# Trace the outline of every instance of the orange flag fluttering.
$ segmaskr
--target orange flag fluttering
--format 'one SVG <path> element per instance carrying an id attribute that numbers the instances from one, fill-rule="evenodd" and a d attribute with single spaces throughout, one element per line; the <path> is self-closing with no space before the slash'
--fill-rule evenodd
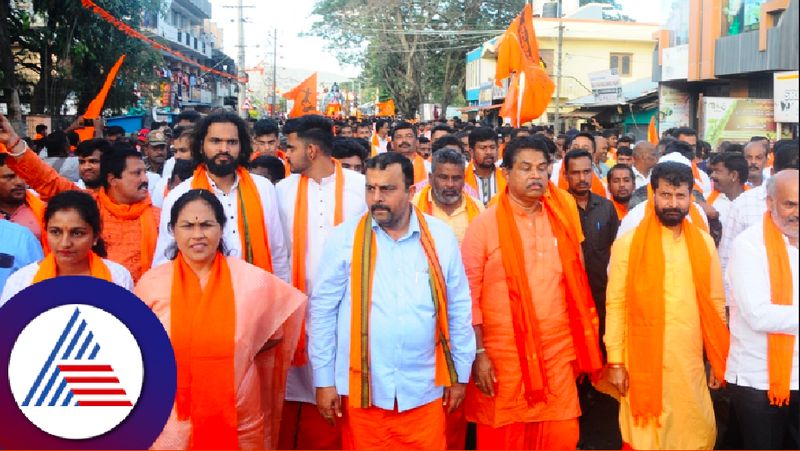
<path id="1" fill-rule="evenodd" d="M 650 120 L 648 128 L 647 137 L 648 141 L 654 145 L 658 145 L 659 139 L 655 121 L 657 116 L 653 115 Z"/>
<path id="2" fill-rule="evenodd" d="M 292 109 L 289 114 L 289 118 L 297 117 L 309 114 L 320 114 L 317 110 L 317 73 L 314 73 L 294 88 L 283 94 L 283 97 L 290 100 L 294 100 L 294 104 Z"/>
<path id="3" fill-rule="evenodd" d="M 378 111 L 377 116 L 394 116 L 396 113 L 395 104 L 392 98 L 384 102 L 377 102 Z"/>
<path id="4" fill-rule="evenodd" d="M 126 55 L 122 54 L 114 65 L 109 71 L 101 89 L 95 98 L 91 101 L 83 115 L 83 119 L 98 119 L 100 115 L 107 96 Z M 94 127 L 81 127 L 75 131 L 79 135 L 80 141 L 85 141 L 94 137 Z"/>
<path id="5" fill-rule="evenodd" d="M 533 25 L 531 4 L 527 4 L 521 13 L 510 25 L 504 34 L 498 47 L 498 56 L 496 70 L 496 83 L 513 73 L 506 98 L 500 112 L 501 117 L 510 117 L 512 126 L 517 127 L 521 124 L 537 118 L 543 114 L 556 87 L 541 65 L 538 45 Z"/>

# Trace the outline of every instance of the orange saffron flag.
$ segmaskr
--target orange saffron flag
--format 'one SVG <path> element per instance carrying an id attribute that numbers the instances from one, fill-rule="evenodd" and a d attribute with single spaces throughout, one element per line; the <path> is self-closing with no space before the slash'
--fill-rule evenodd
<path id="1" fill-rule="evenodd" d="M 83 115 L 83 119 L 95 119 L 99 118 L 106 99 L 112 84 L 126 56 L 125 53 L 119 57 L 117 61 L 107 74 L 106 79 L 100 91 L 95 98 L 91 101 Z M 81 127 L 75 131 L 79 136 L 81 141 L 85 141 L 94 137 L 94 127 Z"/>
<path id="2" fill-rule="evenodd" d="M 659 141 L 658 134 L 656 127 L 656 122 L 655 124 L 656 118 L 654 114 L 650 120 L 648 128 L 647 137 L 648 141 L 654 145 L 657 145 Z"/>
<path id="3" fill-rule="evenodd" d="M 396 108 L 393 99 L 390 99 L 385 102 L 377 102 L 378 111 L 377 116 L 394 116 L 396 113 Z"/>
<path id="4" fill-rule="evenodd" d="M 317 110 L 317 74 L 316 72 L 310 76 L 294 88 L 283 94 L 284 98 L 295 101 L 293 107 L 288 116 L 292 118 L 310 114 L 320 114 Z"/>

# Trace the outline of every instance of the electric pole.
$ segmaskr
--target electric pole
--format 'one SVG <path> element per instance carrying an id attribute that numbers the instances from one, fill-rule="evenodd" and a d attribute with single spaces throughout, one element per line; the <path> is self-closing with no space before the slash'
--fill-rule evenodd
<path id="1" fill-rule="evenodd" d="M 560 133 L 560 109 L 561 95 L 562 73 L 562 62 L 563 40 L 563 34 L 564 28 L 562 20 L 562 0 L 558 0 L 557 7 L 558 25 L 558 39 L 557 43 L 558 47 L 558 59 L 556 79 L 556 99 L 554 119 L 554 131 L 556 135 Z"/>
<path id="2" fill-rule="evenodd" d="M 246 84 L 242 81 L 247 76 L 245 70 L 245 56 L 244 35 L 243 0 L 238 0 L 238 22 L 237 26 L 238 32 L 238 64 L 239 68 L 238 72 L 239 76 L 238 111 L 240 116 L 245 117 L 243 107 L 245 102 L 246 88 Z"/>
<path id="3" fill-rule="evenodd" d="M 277 63 L 277 29 L 275 28 L 273 32 L 273 58 L 272 91 L 272 95 L 271 114 L 274 118 L 277 112 L 276 107 L 277 102 L 276 97 L 276 91 Z"/>

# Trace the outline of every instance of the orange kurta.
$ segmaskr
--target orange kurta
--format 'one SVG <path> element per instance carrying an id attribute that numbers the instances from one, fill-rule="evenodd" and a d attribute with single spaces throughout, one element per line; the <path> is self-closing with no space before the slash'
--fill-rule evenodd
<path id="1" fill-rule="evenodd" d="M 274 438 L 277 434 L 275 426 L 280 417 L 284 386 L 263 385 L 270 382 L 259 376 L 259 361 L 282 346 L 264 352 L 259 352 L 270 337 L 282 336 L 285 350 L 278 358 L 282 363 L 283 381 L 297 340 L 297 334 L 287 334 L 289 327 L 298 312 L 303 312 L 306 301 L 305 295 L 272 275 L 235 257 L 227 257 L 233 284 L 235 307 L 235 325 L 234 375 L 239 447 L 243 449 L 261 449 L 274 447 Z M 171 331 L 171 292 L 173 276 L 173 265 L 171 261 L 146 272 L 133 291 L 153 310 L 167 331 Z M 153 445 L 153 449 L 186 449 L 191 440 L 191 421 L 178 420 L 174 407 L 164 429 Z"/>
<path id="2" fill-rule="evenodd" d="M 518 228 L 523 248 L 519 250 L 525 257 L 525 272 L 533 292 L 533 301 L 538 322 L 548 385 L 547 402 L 529 405 L 525 398 L 519 357 L 514 336 L 509 293 L 500 248 L 496 211 L 497 206 L 492 206 L 474 220 L 467 231 L 462 248 L 463 260 L 473 299 L 473 323 L 483 327 L 483 345 L 492 363 L 498 381 L 495 385 L 495 397 L 491 398 L 480 393 L 472 381 L 467 389 L 466 414 L 468 420 L 494 428 L 511 424 L 576 419 L 580 412 L 572 363 L 576 358 L 568 316 L 561 262 L 555 239 L 546 212 L 542 210 L 529 216 L 512 202 L 515 222 Z"/>
<path id="3" fill-rule="evenodd" d="M 103 229 L 101 235 L 105 243 L 107 251 L 107 259 L 123 265 L 131 274 L 134 281 L 138 280 L 144 272 L 141 265 L 142 257 L 141 243 L 143 238 L 141 225 L 139 219 L 123 219 L 115 215 L 98 202 Z M 19 159 L 7 158 L 6 164 L 15 172 L 33 189 L 39 194 L 41 199 L 46 202 L 60 192 L 71 190 L 81 190 L 77 185 L 65 178 L 31 151 L 26 151 Z M 159 224 L 160 209 L 151 205 L 156 232 Z M 84 190 L 96 200 L 98 195 L 96 191 L 90 190 Z M 152 260 L 153 256 L 148 256 L 147 260 Z"/>

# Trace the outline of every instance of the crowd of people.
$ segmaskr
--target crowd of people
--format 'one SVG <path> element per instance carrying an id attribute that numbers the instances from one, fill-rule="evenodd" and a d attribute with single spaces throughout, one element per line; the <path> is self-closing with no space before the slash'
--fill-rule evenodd
<path id="1" fill-rule="evenodd" d="M 156 123 L 132 136 L 113 126 L 98 131 L 92 139 L 71 143 L 64 131 L 23 138 L 0 114 L 0 304 L 40 280 L 67 275 L 95 276 L 133 291 L 158 316 L 174 345 L 177 367 L 177 392 L 172 414 L 153 448 L 406 449 L 580 449 L 619 447 L 628 449 L 799 448 L 798 379 L 798 184 L 798 141 L 754 137 L 746 144 L 725 142 L 712 152 L 691 127 L 671 128 L 655 144 L 603 129 L 555 133 L 551 127 L 495 127 L 456 120 L 417 123 L 385 118 L 336 122 L 313 114 L 279 123 L 270 119 L 248 122 L 229 111 L 206 114 L 184 112 L 171 124 Z M 611 430 L 612 441 L 597 441 L 595 420 Z M 77 171 L 64 161 L 77 159 Z"/>

